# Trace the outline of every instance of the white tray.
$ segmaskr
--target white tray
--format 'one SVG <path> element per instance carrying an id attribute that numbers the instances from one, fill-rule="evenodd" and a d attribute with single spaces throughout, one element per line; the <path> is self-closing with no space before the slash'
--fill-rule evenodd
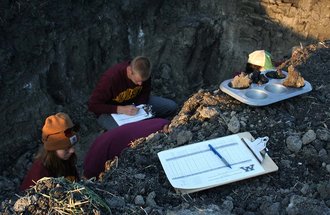
<path id="1" fill-rule="evenodd" d="M 238 100 L 249 105 L 254 106 L 264 106 L 296 96 L 306 93 L 312 90 L 312 86 L 309 82 L 305 80 L 305 86 L 300 88 L 296 88 L 286 87 L 281 84 L 286 79 L 274 79 L 266 77 L 268 78 L 269 82 L 265 84 L 261 85 L 256 84 L 252 83 L 249 88 L 245 89 L 236 89 L 229 86 L 229 84 L 233 79 L 229 79 L 224 81 L 220 84 L 220 89 L 224 92 Z M 266 74 L 266 73 L 275 70 L 263 71 L 262 74 Z M 283 71 L 283 72 L 287 77 L 287 72 Z"/>

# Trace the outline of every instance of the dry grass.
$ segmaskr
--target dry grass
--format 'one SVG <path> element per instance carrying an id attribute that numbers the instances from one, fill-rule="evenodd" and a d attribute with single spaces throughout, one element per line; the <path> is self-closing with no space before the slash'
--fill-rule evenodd
<path id="1" fill-rule="evenodd" d="M 64 178 L 46 178 L 46 177 L 39 180 L 34 187 L 35 192 L 48 200 L 49 205 L 49 211 L 53 211 L 57 213 L 62 215 L 81 214 L 100 214 L 101 210 L 104 209 L 107 211 L 107 214 L 111 214 L 111 210 L 103 199 L 90 189 L 78 183 L 72 183 L 68 181 Z M 63 195 L 54 197 L 56 196 L 50 194 L 51 190 L 62 186 L 63 190 Z M 45 192 L 44 185 L 49 186 L 50 183 L 53 187 Z M 43 188 L 40 190 L 38 189 Z"/>

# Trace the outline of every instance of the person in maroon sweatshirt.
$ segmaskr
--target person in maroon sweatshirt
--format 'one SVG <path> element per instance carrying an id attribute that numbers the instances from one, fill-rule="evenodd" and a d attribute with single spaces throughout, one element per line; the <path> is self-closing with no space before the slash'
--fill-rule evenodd
<path id="1" fill-rule="evenodd" d="M 43 145 L 40 149 L 32 166 L 26 175 L 19 189 L 23 191 L 34 185 L 38 180 L 44 177 L 64 177 L 71 181 L 75 181 L 79 180 L 79 175 L 76 166 L 76 162 L 77 158 L 75 152 L 74 145 L 78 140 L 77 132 L 79 127 L 73 124 L 69 116 L 64 113 L 59 113 L 49 116 L 48 116 L 42 129 L 42 139 Z"/>
<path id="2" fill-rule="evenodd" d="M 152 106 L 152 110 L 155 114 L 156 117 L 164 117 L 164 118 L 172 116 L 176 112 L 178 107 L 176 103 L 172 100 L 156 96 L 150 96 L 151 88 L 151 64 L 149 58 L 142 56 L 137 56 L 131 61 L 126 61 L 115 65 L 110 68 L 103 74 L 89 99 L 88 106 L 89 111 L 95 113 L 98 118 L 98 122 L 100 125 L 108 130 L 112 129 L 118 126 L 117 124 L 111 116 L 112 113 L 117 113 L 129 115 L 135 115 L 138 111 L 135 105 L 144 104 L 148 104 Z"/>
<path id="3" fill-rule="evenodd" d="M 131 145 L 132 141 L 142 137 L 146 137 L 152 133 L 156 132 L 161 130 L 166 132 L 169 121 L 165 119 L 155 118 L 151 119 L 142 121 L 126 124 L 108 131 L 96 138 L 90 147 L 85 157 L 84 162 L 84 171 L 83 175 L 88 179 L 94 177 L 98 178 L 100 173 L 104 171 L 104 165 L 107 160 L 112 160 L 115 156 L 119 156 L 123 150 Z"/>

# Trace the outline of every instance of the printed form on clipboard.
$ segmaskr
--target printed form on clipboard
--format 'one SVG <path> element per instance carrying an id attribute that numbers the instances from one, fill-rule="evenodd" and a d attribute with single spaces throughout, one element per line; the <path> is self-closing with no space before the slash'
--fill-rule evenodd
<path id="1" fill-rule="evenodd" d="M 264 153 L 262 161 L 257 157 L 255 153 L 250 147 L 252 142 L 255 142 L 253 136 L 248 132 L 244 132 L 237 134 L 209 140 L 179 147 L 159 152 L 158 156 L 168 179 L 171 184 L 175 189 L 177 193 L 185 194 L 199 191 L 249 178 L 279 170 L 278 167 L 268 155 Z M 210 149 L 209 145 L 219 152 L 226 162 L 221 159 Z M 229 164 L 225 165 L 227 161 Z"/>
<path id="2" fill-rule="evenodd" d="M 111 114 L 111 115 L 116 122 L 119 126 L 130 123 L 139 121 L 153 117 L 153 114 L 149 112 L 148 114 L 144 109 L 145 104 L 140 104 L 142 105 L 135 106 L 139 109 L 138 110 L 137 114 L 132 116 L 124 114 Z"/>

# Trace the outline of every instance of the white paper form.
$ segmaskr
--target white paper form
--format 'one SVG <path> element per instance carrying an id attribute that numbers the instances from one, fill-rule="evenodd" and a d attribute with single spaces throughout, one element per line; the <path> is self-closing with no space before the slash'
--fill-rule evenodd
<path id="1" fill-rule="evenodd" d="M 154 115 L 150 114 L 152 113 L 148 113 L 143 109 L 144 105 L 142 104 L 143 105 L 135 106 L 139 109 L 136 115 L 132 116 L 124 114 L 111 114 L 111 116 L 112 116 L 119 126 L 129 123 L 140 121 L 145 119 L 150 118 Z"/>
<path id="2" fill-rule="evenodd" d="M 257 175 L 265 171 L 264 169 L 252 153 L 237 135 L 228 136 L 219 138 L 188 145 L 175 148 L 164 151 L 158 153 L 158 156 L 165 171 L 165 173 L 171 184 L 174 188 L 183 189 L 197 189 L 207 187 L 217 186 Z M 208 143 L 212 145 L 231 166 L 232 168 L 227 167 L 223 162 L 208 146 Z"/>

